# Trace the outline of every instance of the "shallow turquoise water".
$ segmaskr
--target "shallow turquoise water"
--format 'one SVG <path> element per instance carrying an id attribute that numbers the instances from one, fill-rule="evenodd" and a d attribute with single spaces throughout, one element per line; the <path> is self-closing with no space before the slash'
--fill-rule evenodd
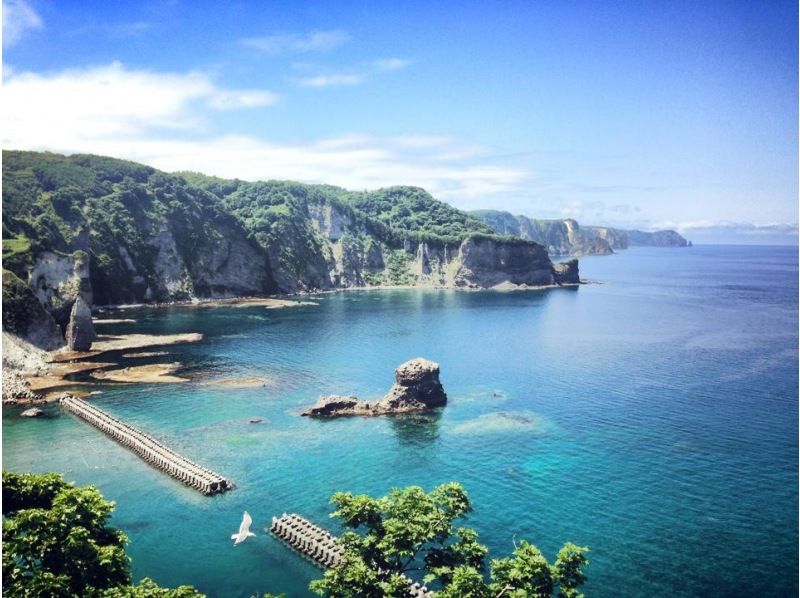
<path id="1" fill-rule="evenodd" d="M 186 455 L 236 480 L 239 488 L 222 496 L 204 498 L 151 468 L 95 430 L 52 407 L 49 419 L 25 421 L 11 407 L 3 410 L 3 465 L 14 470 L 59 471 L 81 484 L 94 484 L 119 505 L 113 522 L 130 536 L 135 578 L 149 575 L 164 585 L 193 584 L 212 596 L 247 596 L 261 590 L 301 597 L 318 571 L 263 532 L 234 549 L 229 539 L 247 508 L 261 533 L 272 515 L 292 510 L 337 530 L 327 518 L 329 497 L 337 489 L 382 494 L 392 486 L 433 485 L 454 479 L 466 485 L 476 509 L 469 520 L 496 556 L 511 551 L 514 538 L 531 540 L 551 557 L 566 539 L 592 547 L 588 596 L 797 596 L 798 421 L 797 254 L 795 248 L 697 247 L 690 249 L 632 249 L 609 257 L 581 259 L 582 277 L 603 282 L 574 289 L 513 293 L 426 291 L 352 292 L 315 297 L 318 305 L 279 310 L 256 308 L 137 310 L 135 332 L 203 332 L 203 343 L 171 348 L 164 361 L 180 360 L 193 378 L 263 375 L 274 380 L 267 388 L 229 389 L 200 384 L 106 387 L 96 404 L 157 436 Z M 392 383 L 394 366 L 417 355 L 439 361 L 450 402 L 442 412 L 424 417 L 316 421 L 298 417 L 298 411 L 321 394 L 382 395 Z M 250 417 L 263 417 L 263 424 L 248 424 Z"/>

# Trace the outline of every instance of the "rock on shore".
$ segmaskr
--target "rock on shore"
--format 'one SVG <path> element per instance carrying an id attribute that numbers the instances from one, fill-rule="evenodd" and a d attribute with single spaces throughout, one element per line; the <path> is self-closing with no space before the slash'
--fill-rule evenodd
<path id="1" fill-rule="evenodd" d="M 68 325 L 66 331 L 66 337 L 68 348 L 73 351 L 89 351 L 93 342 L 96 338 L 96 334 L 94 328 L 92 318 L 91 309 L 82 296 L 78 296 L 72 308 Z"/>
<path id="2" fill-rule="evenodd" d="M 10 404 L 40 401 L 43 397 L 39 394 L 31 390 L 30 385 L 20 373 L 5 366 L 2 372 L 2 402 Z"/>
<path id="3" fill-rule="evenodd" d="M 398 367 L 395 371 L 396 382 L 382 400 L 374 402 L 362 401 L 353 396 L 345 397 L 334 395 L 320 398 L 317 403 L 302 413 L 303 416 L 322 417 L 332 417 L 350 415 L 359 415 L 366 416 L 425 411 L 446 405 L 447 397 L 439 379 L 439 364 L 423 358 L 417 358 L 406 362 Z"/>

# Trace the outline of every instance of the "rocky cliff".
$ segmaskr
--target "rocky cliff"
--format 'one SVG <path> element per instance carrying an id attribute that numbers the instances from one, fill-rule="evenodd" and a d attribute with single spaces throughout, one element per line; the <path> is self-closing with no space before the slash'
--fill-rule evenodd
<path id="1" fill-rule="evenodd" d="M 62 328 L 66 327 L 70 317 L 70 311 L 79 297 L 88 305 L 92 305 L 93 296 L 90 278 L 89 257 L 84 251 L 78 250 L 71 254 L 61 254 L 48 251 L 41 252 L 34 258 L 32 267 L 28 273 L 28 284 L 39 301 L 48 311 Z"/>
<path id="2" fill-rule="evenodd" d="M 545 246 L 551 255 L 577 256 L 588 255 L 606 255 L 612 253 L 612 247 L 601 235 L 589 234 L 573 219 L 555 220 L 545 220 L 533 219 L 520 215 L 516 216 L 508 212 L 489 210 L 478 210 L 470 213 L 492 227 L 498 234 L 509 235 L 536 242 Z"/>
<path id="3" fill-rule="evenodd" d="M 609 242 L 613 249 L 623 249 L 633 246 L 674 247 L 688 247 L 688 241 L 674 230 L 664 230 L 651 232 L 636 230 L 615 229 L 607 227 L 590 226 L 584 228 L 588 233 Z"/>
<path id="4" fill-rule="evenodd" d="M 629 245 L 634 246 L 680 247 L 686 247 L 689 243 L 684 237 L 675 231 L 671 230 L 665 230 L 650 232 L 635 230 L 629 230 L 627 231 Z"/>
<path id="5" fill-rule="evenodd" d="M 4 269 L 2 274 L 3 294 L 2 326 L 4 331 L 13 334 L 38 348 L 46 350 L 53 350 L 64 344 L 64 338 L 62 332 L 52 316 L 44 307 L 34 294 L 28 285 L 12 272 Z"/>
<path id="6" fill-rule="evenodd" d="M 544 247 L 536 243 L 526 242 L 499 242 L 491 238 L 473 237 L 463 242 L 459 248 L 458 257 L 459 266 L 454 279 L 455 286 L 475 288 L 490 288 L 502 285 L 525 286 L 541 286 L 577 282 L 577 261 L 575 261 L 575 276 L 568 274 L 569 266 L 554 267 Z"/>
<path id="7" fill-rule="evenodd" d="M 582 228 L 587 233 L 605 241 L 611 248 L 613 250 L 628 249 L 628 234 L 624 231 L 617 229 L 606 227 L 592 226 Z"/>
<path id="8" fill-rule="evenodd" d="M 629 230 L 600 226 L 580 226 L 574 219 L 554 220 L 543 220 L 531 219 L 525 216 L 516 216 L 508 212 L 492 210 L 478 210 L 470 213 L 488 225 L 497 233 L 534 241 L 546 246 L 551 255 L 579 256 L 584 255 L 606 255 L 620 249 L 624 249 L 633 246 L 685 247 L 689 242 L 676 232 L 671 230 L 648 232 L 636 230 Z"/>
<path id="9" fill-rule="evenodd" d="M 354 193 L 328 186 L 309 185 L 280 181 L 269 181 L 242 185 L 222 196 L 223 205 L 232 213 L 237 215 L 271 257 L 272 270 L 279 287 L 283 292 L 382 285 L 402 285 L 434 287 L 488 288 L 503 284 L 517 286 L 537 286 L 567 283 L 567 278 L 557 273 L 544 248 L 537 243 L 491 234 L 491 229 L 476 219 L 433 198 L 422 189 L 411 187 L 394 187 L 367 193 Z"/>
<path id="10" fill-rule="evenodd" d="M 336 187 L 281 181 L 247 182 L 206 177 L 197 173 L 167 174 L 139 164 L 96 156 L 4 151 L 3 156 L 3 262 L 13 279 L 4 275 L 4 306 L 10 309 L 9 326 L 41 346 L 53 344 L 54 322 L 61 326 L 61 343 L 73 307 L 79 299 L 89 305 L 161 302 L 384 285 L 475 288 L 540 286 L 577 283 L 577 266 L 553 266 L 544 247 L 532 241 L 495 234 L 486 223 L 435 199 L 418 187 L 394 187 L 368 192 L 352 192 Z M 579 234 L 577 223 L 564 226 L 566 238 L 577 239 Z M 6 301 L 6 278 L 10 287 Z"/>

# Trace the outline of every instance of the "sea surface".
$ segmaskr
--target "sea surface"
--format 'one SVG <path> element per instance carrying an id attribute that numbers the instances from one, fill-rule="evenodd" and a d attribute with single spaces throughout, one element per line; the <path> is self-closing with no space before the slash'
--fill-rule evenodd
<path id="1" fill-rule="evenodd" d="M 468 520 L 495 556 L 507 555 L 521 538 L 534 543 L 551 559 L 565 540 L 591 547 L 587 597 L 668 596 L 796 596 L 798 592 L 798 265 L 796 248 L 719 246 L 689 248 L 638 248 L 580 260 L 581 276 L 597 283 L 569 289 L 499 293 L 416 290 L 345 292 L 310 297 L 316 305 L 271 310 L 257 307 L 139 309 L 122 312 L 138 323 L 109 326 L 103 331 L 157 333 L 202 332 L 203 343 L 168 348 L 163 362 L 181 361 L 192 383 L 169 385 L 105 385 L 95 403 L 238 483 L 234 491 L 209 499 L 151 468 L 93 428 L 49 405 L 47 419 L 22 420 L 18 408 L 3 408 L 3 466 L 13 470 L 58 471 L 80 484 L 93 484 L 118 505 L 112 522 L 129 536 L 135 580 L 148 575 L 163 585 L 193 584 L 212 597 L 243 597 L 266 591 L 302 597 L 319 571 L 263 531 L 272 516 L 294 511 L 338 532 L 328 500 L 339 489 L 381 495 L 391 488 L 415 484 L 428 489 L 452 479 L 463 483 L 475 506 Z M 418 355 L 438 361 L 449 404 L 430 416 L 317 421 L 298 414 L 323 393 L 378 397 L 390 389 L 395 366 Z M 240 376 L 267 376 L 268 385 L 234 390 L 205 382 Z M 257 536 L 234 548 L 230 539 L 246 508 L 252 515 Z"/>

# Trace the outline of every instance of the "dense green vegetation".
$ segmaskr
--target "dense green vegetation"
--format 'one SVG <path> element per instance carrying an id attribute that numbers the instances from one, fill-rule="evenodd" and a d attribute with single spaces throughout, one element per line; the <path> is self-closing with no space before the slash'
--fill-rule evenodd
<path id="1" fill-rule="evenodd" d="M 319 595 L 341 598 L 356 596 L 370 598 L 407 596 L 405 574 L 422 571 L 426 584 L 443 598 L 498 598 L 508 596 L 515 598 L 583 598 L 579 590 L 586 579 L 584 572 L 587 548 L 568 543 L 561 548 L 554 563 L 550 563 L 536 547 L 523 540 L 515 548 L 512 556 L 490 561 L 488 581 L 485 572 L 488 549 L 479 542 L 476 530 L 454 525 L 471 511 L 471 504 L 466 492 L 457 482 L 440 485 L 428 493 L 416 486 L 392 490 L 388 496 L 377 498 L 349 493 L 336 493 L 331 500 L 336 508 L 332 515 L 342 520 L 349 531 L 341 536 L 344 553 L 343 563 L 339 567 L 326 571 L 322 579 L 312 582 L 311 589 Z"/>
<path id="2" fill-rule="evenodd" d="M 396 186 L 369 192 L 347 194 L 347 201 L 363 212 L 385 224 L 399 237 L 420 241 L 429 241 L 444 244 L 456 244 L 477 233 L 495 236 L 493 229 L 476 218 L 443 202 L 435 199 L 423 189 L 417 187 Z"/>
<path id="3" fill-rule="evenodd" d="M 119 303 L 183 297 L 165 297 L 157 269 L 158 235 L 167 230 L 178 254 L 186 266 L 188 279 L 204 280 L 196 271 L 205 267 L 209 255 L 225 244 L 228 237 L 246 239 L 248 235 L 236 219 L 221 209 L 216 195 L 187 183 L 184 178 L 163 173 L 149 167 L 121 160 L 88 155 L 65 156 L 47 153 L 3 151 L 3 246 L 4 267 L 24 278 L 35 256 L 42 251 L 69 253 L 82 249 L 90 255 L 90 268 L 96 303 Z M 273 290 L 268 272 L 264 272 L 263 292 Z M 194 288 L 197 294 L 210 293 L 212 289 Z"/>
<path id="4" fill-rule="evenodd" d="M 325 572 L 323 578 L 312 582 L 311 589 L 319 595 L 342 598 L 359 597 L 405 597 L 409 572 L 422 572 L 424 582 L 442 598 L 551 598 L 583 598 L 579 590 L 586 580 L 585 572 L 587 548 L 565 543 L 552 565 L 535 546 L 521 540 L 510 557 L 491 560 L 486 576 L 487 547 L 479 543 L 476 530 L 455 525 L 472 510 L 466 491 L 456 482 L 441 485 L 428 493 L 416 486 L 392 490 L 389 495 L 379 498 L 342 492 L 331 498 L 337 509 L 331 515 L 340 518 L 349 530 L 340 537 L 345 556 L 341 565 Z M 38 474 L 2 472 L 3 540 L 3 593 L 13 598 L 203 598 L 203 594 L 188 585 L 166 590 L 147 578 L 131 586 L 130 560 L 125 553 L 126 535 L 107 525 L 115 503 L 105 500 L 95 487 L 76 487 L 55 473 Z"/>
<path id="5" fill-rule="evenodd" d="M 2 564 L 3 594 L 12 598 L 76 598 L 91 597 L 122 598 L 203 598 L 203 594 L 188 586 L 171 589 L 159 588 L 153 581 L 146 578 L 137 585 L 130 585 L 130 561 L 123 548 L 128 539 L 123 533 L 106 525 L 115 504 L 104 499 L 94 487 L 77 487 L 64 481 L 60 475 L 52 473 L 42 474 L 2 472 L 2 511 L 3 515 Z"/>
<path id="6" fill-rule="evenodd" d="M 457 245 L 469 237 L 501 238 L 479 220 L 436 199 L 418 187 L 393 187 L 367 192 L 354 192 L 328 185 L 312 185 L 289 181 L 243 182 L 188 172 L 172 175 L 136 163 L 99 156 L 7 151 L 3 153 L 3 266 L 24 281 L 43 251 L 70 256 L 79 250 L 87 253 L 95 304 L 182 300 L 219 295 L 265 294 L 336 287 L 414 282 L 405 270 L 399 251 L 411 252 L 422 241 L 441 247 Z M 502 236 L 504 242 L 523 242 Z"/>
<path id="7" fill-rule="evenodd" d="M 411 275 L 408 266 L 408 255 L 402 250 L 396 250 L 389 254 L 387 261 L 387 283 L 391 285 L 405 285 L 411 283 Z"/>
<path id="8" fill-rule="evenodd" d="M 21 280 L 11 271 L 3 269 L 2 275 L 3 291 L 2 300 L 3 304 L 2 317 L 2 325 L 3 329 L 18 335 L 25 335 L 33 322 L 45 315 L 45 310 L 26 283 Z"/>

